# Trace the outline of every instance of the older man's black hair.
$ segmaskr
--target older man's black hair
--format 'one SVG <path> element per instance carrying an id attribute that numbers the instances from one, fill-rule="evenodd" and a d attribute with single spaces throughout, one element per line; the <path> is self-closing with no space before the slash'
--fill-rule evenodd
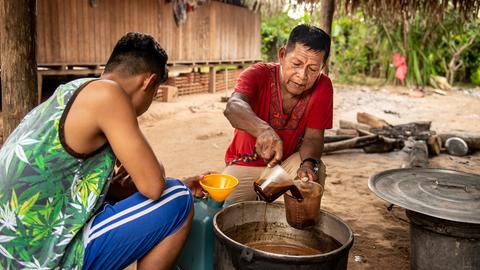
<path id="1" fill-rule="evenodd" d="M 291 32 L 288 39 L 286 46 L 286 51 L 287 53 L 294 49 L 297 43 L 301 44 L 307 47 L 311 50 L 318 52 L 325 52 L 324 61 L 328 59 L 330 51 L 330 36 L 326 32 L 321 29 L 317 27 L 304 24 L 302 24 L 295 27 Z"/>
<path id="2" fill-rule="evenodd" d="M 168 77 L 168 71 L 166 65 L 168 58 L 167 54 L 155 40 L 152 36 L 146 34 L 134 32 L 129 32 L 122 37 L 116 44 L 108 61 L 105 67 L 105 73 L 113 72 L 114 71 L 124 73 L 128 75 L 136 75 L 149 72 L 154 73 L 158 75 L 157 83 L 164 82 Z"/>

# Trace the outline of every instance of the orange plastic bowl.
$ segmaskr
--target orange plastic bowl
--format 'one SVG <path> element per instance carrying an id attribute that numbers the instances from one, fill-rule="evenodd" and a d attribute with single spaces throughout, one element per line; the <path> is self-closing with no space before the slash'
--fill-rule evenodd
<path id="1" fill-rule="evenodd" d="M 238 184 L 238 180 L 234 176 L 223 174 L 212 174 L 204 176 L 200 181 L 200 184 L 204 190 L 208 192 L 211 198 L 217 201 L 224 201 L 227 196 L 233 191 Z"/>

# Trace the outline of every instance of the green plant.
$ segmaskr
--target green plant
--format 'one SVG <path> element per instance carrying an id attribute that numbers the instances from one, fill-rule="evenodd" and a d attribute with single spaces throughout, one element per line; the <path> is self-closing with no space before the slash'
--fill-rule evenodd
<path id="1" fill-rule="evenodd" d="M 475 84 L 476 85 L 480 85 L 480 66 L 471 74 L 470 79 L 471 83 Z"/>
<path id="2" fill-rule="evenodd" d="M 303 16 L 297 20 L 292 18 L 288 15 L 287 11 L 281 13 L 274 16 L 268 16 L 262 17 L 261 30 L 262 43 L 261 45 L 262 59 L 265 61 L 275 61 L 277 58 L 277 53 L 278 49 L 286 44 L 290 31 L 297 25 L 302 23 L 306 23 L 310 22 L 310 18 L 307 13 Z"/>

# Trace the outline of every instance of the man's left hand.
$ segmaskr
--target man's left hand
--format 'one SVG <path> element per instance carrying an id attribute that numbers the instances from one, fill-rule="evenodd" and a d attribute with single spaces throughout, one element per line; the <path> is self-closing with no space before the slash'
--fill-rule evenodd
<path id="1" fill-rule="evenodd" d="M 206 196 L 206 191 L 204 191 L 199 182 L 203 177 L 209 174 L 215 173 L 217 172 L 212 171 L 208 171 L 197 175 L 183 178 L 182 181 L 191 191 L 193 195 L 193 196 L 202 198 Z"/>
<path id="2" fill-rule="evenodd" d="M 297 175 L 300 180 L 305 181 L 311 181 L 318 182 L 319 178 L 317 174 L 315 173 L 312 165 L 308 164 L 303 164 L 297 171 Z"/>

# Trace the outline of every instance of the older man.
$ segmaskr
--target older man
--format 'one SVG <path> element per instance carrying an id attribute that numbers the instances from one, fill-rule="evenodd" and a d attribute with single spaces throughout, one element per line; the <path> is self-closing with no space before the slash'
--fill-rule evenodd
<path id="1" fill-rule="evenodd" d="M 297 177 L 306 181 L 316 181 L 324 185 L 325 179 L 325 169 L 321 159 L 323 147 L 324 130 L 332 127 L 333 101 L 333 91 L 331 81 L 322 71 L 328 59 L 330 48 L 330 36 L 316 26 L 300 25 L 292 30 L 285 47 L 279 49 L 278 55 L 279 63 L 259 63 L 251 66 L 243 72 L 237 82 L 234 92 L 229 100 L 224 114 L 235 129 L 234 137 L 226 152 L 225 160 L 227 165 L 223 173 L 234 175 L 241 183 L 228 199 L 228 203 L 255 199 L 256 195 L 253 189 L 253 183 L 266 169 L 280 163 L 293 178 Z"/>

